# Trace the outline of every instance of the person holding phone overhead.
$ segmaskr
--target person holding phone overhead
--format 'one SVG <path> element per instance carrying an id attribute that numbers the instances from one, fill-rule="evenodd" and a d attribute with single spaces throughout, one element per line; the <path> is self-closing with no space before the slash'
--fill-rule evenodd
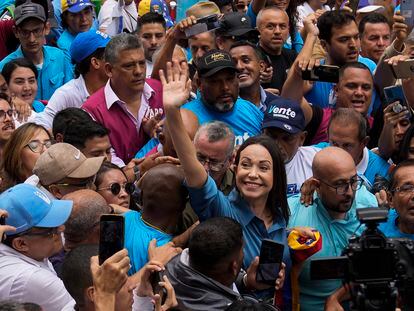
<path id="1" fill-rule="evenodd" d="M 178 156 L 184 170 L 185 178 L 190 197 L 191 204 L 201 221 L 214 217 L 224 216 L 234 219 L 242 225 L 245 242 L 244 247 L 244 257 L 242 266 L 246 269 L 259 253 L 262 240 L 266 238 L 271 239 L 285 245 L 283 261 L 286 265 L 286 278 L 283 296 L 283 302 L 287 307 L 291 302 L 290 284 L 289 276 L 291 265 L 291 261 L 287 243 L 286 226 L 289 218 L 289 214 L 286 197 L 286 177 L 284 163 L 280 153 L 276 146 L 270 138 L 262 136 L 251 137 L 244 142 L 238 150 L 235 161 L 236 187 L 228 197 L 219 191 L 213 179 L 208 175 L 203 166 L 197 159 L 194 147 L 189 137 L 185 134 L 185 128 L 181 118 L 180 109 L 188 97 L 190 90 L 190 85 L 188 81 L 187 64 L 179 65 L 175 62 L 167 64 L 167 73 L 160 71 L 160 75 L 163 86 L 163 100 L 167 118 L 166 122 L 170 129 L 172 139 Z M 274 293 L 270 292 L 256 292 L 264 297 L 272 297 Z"/>

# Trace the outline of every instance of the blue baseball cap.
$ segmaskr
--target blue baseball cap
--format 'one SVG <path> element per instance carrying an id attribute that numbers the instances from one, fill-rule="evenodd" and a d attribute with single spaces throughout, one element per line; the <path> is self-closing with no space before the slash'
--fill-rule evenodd
<path id="1" fill-rule="evenodd" d="M 94 7 L 90 0 L 61 0 L 61 7 L 62 13 L 68 11 L 72 13 L 78 13 L 88 7 Z"/>
<path id="2" fill-rule="evenodd" d="M 262 126 L 262 130 L 266 128 L 278 128 L 282 130 L 291 134 L 295 134 L 305 129 L 305 118 L 302 110 L 298 102 L 281 97 L 280 97 L 270 102 L 265 112 L 263 121 Z"/>
<path id="3" fill-rule="evenodd" d="M 15 235 L 35 227 L 53 228 L 64 224 L 69 217 L 71 213 L 73 202 L 66 200 L 52 200 L 42 191 L 37 187 L 27 184 L 19 184 L 2 193 L 0 196 L 0 209 L 6 210 L 9 215 L 6 219 L 6 224 L 16 227 L 16 231 L 14 232 L 6 233 L 9 235 Z"/>
<path id="4" fill-rule="evenodd" d="M 70 50 L 70 54 L 72 59 L 77 63 L 79 63 L 86 58 L 95 52 L 99 48 L 105 48 L 109 41 L 110 41 L 110 37 L 108 35 L 97 30 L 88 30 L 90 31 L 80 33 L 76 36 L 71 45 Z"/>

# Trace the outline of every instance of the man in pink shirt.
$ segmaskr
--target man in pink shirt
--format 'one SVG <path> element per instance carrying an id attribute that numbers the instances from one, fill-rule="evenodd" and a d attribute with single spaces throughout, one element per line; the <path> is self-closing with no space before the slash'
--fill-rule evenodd
<path id="1" fill-rule="evenodd" d="M 157 116 L 163 116 L 162 93 L 161 84 L 158 80 L 146 79 L 146 69 L 144 51 L 140 40 L 134 35 L 123 33 L 112 38 L 105 50 L 105 69 L 109 79 L 106 85 L 87 99 L 82 108 L 86 111 L 98 122 L 110 130 L 110 141 L 115 151 L 115 155 L 127 163 L 131 160 L 139 149 L 150 139 L 151 122 L 147 121 Z"/>

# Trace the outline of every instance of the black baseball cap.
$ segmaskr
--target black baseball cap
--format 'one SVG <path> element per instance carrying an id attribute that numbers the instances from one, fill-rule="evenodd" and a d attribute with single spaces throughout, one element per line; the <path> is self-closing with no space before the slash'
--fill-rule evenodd
<path id="1" fill-rule="evenodd" d="M 299 102 L 288 99 L 281 97 L 276 98 L 269 103 L 264 115 L 262 126 L 262 130 L 266 128 L 278 128 L 286 132 L 291 134 L 295 134 L 305 129 L 305 118 Z"/>
<path id="2" fill-rule="evenodd" d="M 35 18 L 41 20 L 42 22 L 46 22 L 47 18 L 45 12 L 45 11 L 42 5 L 29 1 L 25 3 L 16 7 L 14 13 L 14 17 L 15 23 L 18 27 L 21 23 L 29 18 Z"/>
<path id="3" fill-rule="evenodd" d="M 196 63 L 197 71 L 200 77 L 209 77 L 218 72 L 224 69 L 229 69 L 237 71 L 236 66 L 229 53 L 228 52 L 215 49 L 209 51 L 200 58 L 198 60 Z"/>
<path id="4" fill-rule="evenodd" d="M 258 31 L 252 27 L 250 17 L 243 13 L 239 12 L 231 12 L 224 15 L 222 19 L 221 18 L 220 29 L 218 30 L 218 34 L 228 36 L 239 36 L 246 35 L 251 33 L 254 34 L 258 34 Z"/>

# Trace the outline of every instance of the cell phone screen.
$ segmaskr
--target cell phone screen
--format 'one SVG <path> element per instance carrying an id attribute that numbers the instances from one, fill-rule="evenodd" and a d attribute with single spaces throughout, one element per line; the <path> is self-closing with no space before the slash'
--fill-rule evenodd
<path id="1" fill-rule="evenodd" d="M 100 221 L 100 232 L 99 255 L 99 263 L 101 264 L 107 259 L 117 252 L 123 249 L 124 245 L 124 217 L 121 215 L 102 215 Z"/>
<path id="2" fill-rule="evenodd" d="M 265 283 L 267 284 L 274 285 L 279 273 L 281 264 L 283 257 L 284 245 L 268 239 L 264 239 L 262 242 L 260 254 L 259 265 L 256 277 L 257 282 Z"/>

